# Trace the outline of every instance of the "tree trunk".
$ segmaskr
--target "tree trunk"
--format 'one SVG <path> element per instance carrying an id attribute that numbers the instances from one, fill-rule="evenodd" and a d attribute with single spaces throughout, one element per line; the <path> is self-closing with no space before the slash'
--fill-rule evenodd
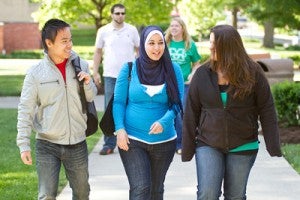
<path id="1" fill-rule="evenodd" d="M 264 31 L 263 46 L 269 48 L 274 48 L 274 31 L 273 22 L 270 20 L 268 20 L 264 22 Z"/>
<path id="2" fill-rule="evenodd" d="M 232 25 L 236 30 L 237 28 L 237 18 L 238 8 L 236 7 L 234 7 L 232 11 Z"/>

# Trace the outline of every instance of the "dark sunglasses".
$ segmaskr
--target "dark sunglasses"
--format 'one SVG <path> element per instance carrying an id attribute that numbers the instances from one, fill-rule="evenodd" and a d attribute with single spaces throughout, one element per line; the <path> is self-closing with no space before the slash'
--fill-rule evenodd
<path id="1" fill-rule="evenodd" d="M 125 15 L 127 13 L 123 12 L 117 12 L 112 14 L 119 15 Z"/>

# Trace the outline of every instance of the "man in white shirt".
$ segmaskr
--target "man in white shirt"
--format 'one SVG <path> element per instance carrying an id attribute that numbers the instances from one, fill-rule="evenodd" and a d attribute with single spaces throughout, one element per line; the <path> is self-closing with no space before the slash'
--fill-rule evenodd
<path id="1" fill-rule="evenodd" d="M 93 60 L 93 75 L 96 86 L 100 86 L 101 81 L 101 77 L 99 73 L 99 66 L 102 60 L 103 67 L 104 87 L 105 105 L 105 109 L 110 99 L 113 94 L 116 79 L 122 66 L 124 63 L 134 61 L 135 57 L 138 53 L 139 43 L 139 35 L 136 27 L 124 22 L 126 13 L 125 6 L 121 4 L 116 4 L 111 7 L 111 12 L 112 22 L 100 28 L 97 33 L 95 45 L 95 50 Z M 104 136 L 104 144 L 102 150 L 100 151 L 100 155 L 107 155 L 113 153 L 114 149 L 116 146 L 116 140 L 115 136 L 109 137 Z"/>

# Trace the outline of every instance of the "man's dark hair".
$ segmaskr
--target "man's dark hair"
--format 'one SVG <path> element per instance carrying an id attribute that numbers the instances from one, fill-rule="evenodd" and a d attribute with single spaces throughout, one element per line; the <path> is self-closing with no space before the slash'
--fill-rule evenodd
<path id="1" fill-rule="evenodd" d="M 114 12 L 114 9 L 117 8 L 125 9 L 125 6 L 122 4 L 114 4 L 111 8 L 111 14 L 115 13 Z"/>
<path id="2" fill-rule="evenodd" d="M 71 26 L 67 23 L 61 20 L 57 19 L 51 19 L 47 21 L 42 29 L 41 36 L 42 34 L 42 43 L 45 51 L 47 52 L 48 50 L 48 48 L 46 43 L 46 39 L 48 39 L 53 42 L 54 42 L 58 32 L 59 31 L 67 27 L 69 27 Z"/>

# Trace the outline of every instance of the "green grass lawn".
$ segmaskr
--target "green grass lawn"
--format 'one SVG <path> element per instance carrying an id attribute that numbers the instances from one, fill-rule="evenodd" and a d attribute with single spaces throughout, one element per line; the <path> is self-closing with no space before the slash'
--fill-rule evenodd
<path id="1" fill-rule="evenodd" d="M 33 160 L 34 161 L 32 166 L 24 165 L 21 160 L 19 150 L 16 144 L 16 139 L 17 131 L 16 127 L 17 119 L 17 109 L 0 109 L 0 122 L 1 126 L 0 133 L 0 141 L 1 139 L 0 152 L 2 152 L 0 159 L 0 200 L 12 200 L 10 199 L 19 200 L 35 200 L 37 197 L 37 177 L 35 165 L 35 143 L 34 132 L 32 135 L 31 144 Z M 101 135 L 99 129 L 98 132 L 92 136 L 88 137 L 87 141 L 89 152 L 91 151 L 99 140 Z M 63 167 L 60 174 L 60 180 L 59 190 L 60 192 L 67 182 L 64 172 Z M 99 117 L 100 115 L 103 113 L 99 113 Z"/>
<path id="2" fill-rule="evenodd" d="M 300 144 L 286 144 L 282 146 L 282 149 L 284 156 L 286 159 L 295 170 L 300 174 Z"/>
<path id="3" fill-rule="evenodd" d="M 24 79 L 25 75 L 0 75 L 0 96 L 20 96 Z"/>

